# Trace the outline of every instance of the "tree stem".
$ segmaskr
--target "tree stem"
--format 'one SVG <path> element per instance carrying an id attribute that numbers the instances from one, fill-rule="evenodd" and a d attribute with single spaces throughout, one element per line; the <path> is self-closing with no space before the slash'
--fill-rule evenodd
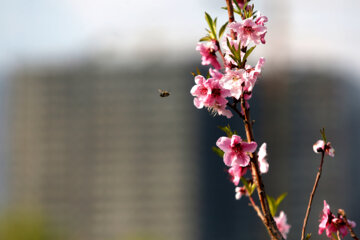
<path id="1" fill-rule="evenodd" d="M 264 218 L 262 219 L 272 239 L 280 240 L 284 238 L 278 229 L 276 223 L 273 218 L 270 212 L 269 205 L 266 197 L 265 188 L 260 174 L 259 167 L 257 161 L 257 154 L 250 154 L 251 160 L 251 166 L 253 179 L 256 183 L 258 195 L 263 214 L 264 214 Z M 246 108 L 245 103 L 243 96 L 241 98 L 241 107 L 244 114 L 244 124 L 248 142 L 254 141 L 254 138 L 252 126 L 252 122 L 250 116 L 250 111 Z"/>
<path id="2" fill-rule="evenodd" d="M 269 233 L 271 239 L 276 240 L 282 240 L 284 239 L 277 226 L 270 212 L 269 205 L 267 201 L 264 184 L 263 184 L 259 168 L 257 161 L 257 153 L 253 154 L 250 154 L 251 160 L 252 177 L 257 187 L 258 196 L 259 198 L 261 207 L 263 214 L 262 213 L 263 218 L 260 217 Z M 244 124 L 248 142 L 254 141 L 254 137 L 253 132 L 249 109 L 246 108 L 243 94 L 240 101 L 242 110 L 244 114 Z M 228 11 L 229 23 L 230 24 L 235 21 L 232 0 L 226 0 L 227 7 Z M 233 40 L 237 39 L 235 33 L 231 30 L 231 36 Z M 241 118 L 241 111 L 236 111 Z M 236 104 L 234 107 L 236 108 Z"/>
<path id="3" fill-rule="evenodd" d="M 308 219 L 311 209 L 312 202 L 319 182 L 321 176 L 323 163 L 324 159 L 325 151 L 323 151 L 322 154 L 321 160 L 319 168 L 314 185 L 312 191 L 310 195 L 310 197 L 306 213 L 304 220 L 302 231 L 301 240 L 304 240 L 305 238 L 305 232 Z"/>

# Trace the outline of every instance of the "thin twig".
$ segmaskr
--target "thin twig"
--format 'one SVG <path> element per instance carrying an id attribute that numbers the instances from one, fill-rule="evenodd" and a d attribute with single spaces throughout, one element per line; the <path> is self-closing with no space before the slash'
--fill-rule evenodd
<path id="1" fill-rule="evenodd" d="M 217 43 L 218 47 L 217 45 L 219 53 L 223 61 L 224 67 L 225 69 L 226 65 L 226 61 L 223 53 L 220 46 L 219 42 L 217 40 Z"/>
<path id="2" fill-rule="evenodd" d="M 337 236 L 338 240 L 341 240 L 340 233 L 339 229 L 337 232 Z"/>
<path id="3" fill-rule="evenodd" d="M 265 222 L 264 217 L 260 209 L 256 204 L 253 199 L 249 194 L 249 192 L 247 192 L 249 196 L 248 197 L 251 204 L 250 204 L 254 209 L 257 213 L 260 219 L 264 222 Z"/>
<path id="4" fill-rule="evenodd" d="M 304 220 L 303 227 L 302 226 L 302 231 L 301 240 L 304 240 L 305 238 L 305 232 L 308 219 L 311 209 L 312 202 L 321 176 L 323 163 L 325 154 L 325 151 L 322 151 L 322 155 L 320 164 L 319 168 L 314 185 L 312 191 L 310 195 L 310 197 L 306 213 Z"/>
<path id="5" fill-rule="evenodd" d="M 252 197 L 246 189 L 250 203 L 249 205 L 252 206 L 257 213 L 258 216 L 261 220 L 265 227 L 268 231 L 269 235 L 271 235 L 271 233 L 265 224 L 265 219 L 260 209 L 256 204 Z"/>
<path id="6" fill-rule="evenodd" d="M 227 103 L 227 106 L 234 110 L 244 121 L 244 117 L 238 109 L 236 105 L 236 102 L 235 102 L 231 104 L 229 103 Z"/>
<path id="7" fill-rule="evenodd" d="M 340 214 L 342 216 L 345 223 L 350 232 L 350 235 L 353 239 L 358 240 L 359 240 L 359 239 L 356 235 L 348 221 L 344 210 L 340 209 L 338 210 L 338 214 Z"/>

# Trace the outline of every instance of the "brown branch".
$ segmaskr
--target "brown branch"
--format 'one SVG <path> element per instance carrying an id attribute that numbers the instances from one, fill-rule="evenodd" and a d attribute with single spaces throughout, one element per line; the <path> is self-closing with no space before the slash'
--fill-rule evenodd
<path id="1" fill-rule="evenodd" d="M 249 205 L 252 206 L 257 213 L 258 216 L 261 220 L 265 227 L 268 231 L 269 235 L 271 235 L 271 233 L 265 224 L 265 219 L 260 209 L 256 204 L 251 196 L 247 190 L 246 190 L 248 194 L 248 196 L 250 203 Z"/>
<path id="2" fill-rule="evenodd" d="M 278 229 L 276 223 L 273 218 L 270 212 L 269 205 L 266 197 L 265 188 L 260 174 L 259 167 L 257 163 L 257 154 L 251 154 L 251 163 L 252 175 L 257 187 L 258 196 L 260 201 L 261 208 L 264 215 L 264 223 L 272 239 L 283 239 L 282 235 Z M 249 109 L 246 108 L 245 103 L 243 96 L 241 98 L 241 106 L 244 113 L 244 119 L 245 117 L 244 124 L 248 142 L 254 141 L 254 137 L 253 132 Z"/>
<path id="3" fill-rule="evenodd" d="M 227 102 L 227 106 L 234 110 L 239 116 L 240 117 L 244 120 L 244 117 L 238 109 L 236 105 L 237 103 L 235 100 L 232 104 L 228 103 Z"/>
<path id="4" fill-rule="evenodd" d="M 270 212 L 269 205 L 267 201 L 265 190 L 260 174 L 259 167 L 257 163 L 257 154 L 250 154 L 251 159 L 251 163 L 252 175 L 256 185 L 262 211 L 265 216 L 261 219 L 266 227 L 271 238 L 277 240 L 282 240 L 284 239 L 277 226 Z M 254 141 L 253 131 L 252 126 L 252 121 L 251 121 L 249 109 L 247 109 L 245 105 L 245 101 L 243 96 L 241 96 L 241 108 L 244 114 L 244 124 L 248 142 Z M 229 20 L 229 24 L 235 21 L 232 0 L 226 0 Z M 234 41 L 236 38 L 234 31 L 231 31 L 231 36 Z"/>
<path id="5" fill-rule="evenodd" d="M 226 0 L 227 7 L 229 19 L 229 24 L 235 21 L 233 7 L 232 0 Z M 231 30 L 231 35 L 232 39 L 234 39 L 235 41 L 236 37 L 234 31 Z"/>
<path id="6" fill-rule="evenodd" d="M 353 239 L 358 240 L 360 239 L 356 236 L 356 235 L 348 221 L 344 210 L 340 209 L 338 210 L 338 214 L 342 216 L 345 223 L 350 232 L 350 235 Z"/>
<path id="7" fill-rule="evenodd" d="M 311 209 L 312 202 L 321 176 L 323 163 L 324 159 L 325 152 L 323 150 L 321 160 L 319 168 L 314 185 L 312 191 L 310 195 L 310 197 L 306 213 L 304 220 L 302 231 L 301 240 L 304 240 L 305 238 L 305 232 L 308 219 Z"/>
<path id="8" fill-rule="evenodd" d="M 254 209 L 257 213 L 259 217 L 262 221 L 262 222 L 266 222 L 265 221 L 264 217 L 260 209 L 256 204 L 251 196 L 250 196 L 248 191 L 247 190 L 249 200 L 251 204 L 250 204 Z"/>
<path id="9" fill-rule="evenodd" d="M 226 61 L 224 57 L 224 55 L 220 47 L 220 45 L 218 41 L 217 40 L 218 50 L 220 55 L 222 59 L 224 65 L 224 69 L 226 66 Z"/>

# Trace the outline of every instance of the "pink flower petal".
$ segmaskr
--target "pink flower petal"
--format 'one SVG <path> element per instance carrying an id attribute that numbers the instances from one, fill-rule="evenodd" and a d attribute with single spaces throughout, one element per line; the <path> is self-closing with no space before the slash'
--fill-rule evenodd
<path id="1" fill-rule="evenodd" d="M 231 151 L 231 145 L 230 147 L 231 141 L 231 139 L 227 137 L 221 137 L 217 140 L 216 144 L 222 151 L 227 152 Z"/>
<path id="2" fill-rule="evenodd" d="M 248 152 L 253 152 L 255 151 L 257 147 L 257 143 L 256 142 L 252 142 L 248 143 L 244 142 L 240 144 L 242 145 L 241 146 L 243 150 L 243 151 Z"/>
<path id="3" fill-rule="evenodd" d="M 236 160 L 236 154 L 233 152 L 225 152 L 224 155 L 223 159 L 226 166 L 232 166 L 232 164 L 234 160 L 235 158 Z"/>

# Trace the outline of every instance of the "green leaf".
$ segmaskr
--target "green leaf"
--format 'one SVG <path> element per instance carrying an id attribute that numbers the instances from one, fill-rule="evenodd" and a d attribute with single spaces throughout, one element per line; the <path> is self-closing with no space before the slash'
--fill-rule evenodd
<path id="1" fill-rule="evenodd" d="M 267 195 L 267 198 L 269 205 L 270 212 L 273 217 L 274 217 L 276 213 L 276 209 L 275 200 L 273 197 Z"/>
<path id="2" fill-rule="evenodd" d="M 200 42 L 205 41 L 211 41 L 212 40 L 209 35 L 208 35 L 204 37 L 199 40 Z"/>
<path id="3" fill-rule="evenodd" d="M 335 240 L 339 240 L 336 234 L 334 233 L 332 233 L 332 239 Z"/>
<path id="4" fill-rule="evenodd" d="M 241 181 L 245 187 L 248 193 L 252 192 L 251 191 L 251 189 L 247 180 L 243 177 L 239 178 L 241 179 Z"/>
<path id="5" fill-rule="evenodd" d="M 205 18 L 210 28 L 211 28 L 212 24 L 213 26 L 213 21 L 210 15 L 206 12 L 205 13 Z"/>
<path id="6" fill-rule="evenodd" d="M 221 127 L 223 126 L 218 126 L 218 128 L 225 132 L 227 136 L 227 137 L 231 138 L 234 133 L 233 132 L 231 129 L 229 123 L 227 126 Z"/>
<path id="7" fill-rule="evenodd" d="M 246 10 L 246 8 L 248 4 L 247 0 L 244 5 L 242 10 L 244 11 L 245 18 L 248 18 L 249 16 L 249 14 Z"/>
<path id="8" fill-rule="evenodd" d="M 268 201 L 271 214 L 274 217 L 276 215 L 279 204 L 282 202 L 287 195 L 287 193 L 284 193 L 282 194 L 275 200 L 276 199 L 270 196 L 267 196 L 267 199 Z"/>
<path id="9" fill-rule="evenodd" d="M 241 16 L 242 17 L 243 16 L 241 12 L 241 11 L 234 9 L 234 13 L 235 13 Z"/>
<path id="10" fill-rule="evenodd" d="M 228 24 L 228 22 L 227 22 L 223 25 L 222 26 L 219 31 L 219 38 L 221 38 Z"/>
<path id="11" fill-rule="evenodd" d="M 246 1 L 243 7 L 244 12 L 245 11 L 247 6 L 249 2 L 250 1 Z"/>
<path id="12" fill-rule="evenodd" d="M 197 75 L 201 75 L 200 71 L 198 67 L 196 67 L 196 69 Z"/>
<path id="13" fill-rule="evenodd" d="M 213 22 L 213 24 L 216 30 L 217 22 L 217 17 L 216 17 Z"/>
<path id="14" fill-rule="evenodd" d="M 239 11 L 241 11 L 241 9 L 237 1 L 235 0 L 233 1 L 232 1 L 236 6 Z"/>
<path id="15" fill-rule="evenodd" d="M 252 47 L 248 50 L 246 52 L 243 59 L 244 62 L 256 47 L 256 45 Z"/>
<path id="16" fill-rule="evenodd" d="M 228 38 L 226 38 L 227 44 L 228 47 L 232 54 L 235 55 L 234 51 L 235 53 L 235 51 L 233 47 L 230 43 L 230 42 Z"/>
<path id="17" fill-rule="evenodd" d="M 276 199 L 275 205 L 276 203 L 276 206 L 277 208 L 284 199 L 287 195 L 287 192 L 286 192 L 282 194 Z"/>
<path id="18" fill-rule="evenodd" d="M 215 25 L 210 15 L 206 12 L 205 13 L 205 18 L 209 26 L 211 31 L 209 31 L 210 35 L 210 36 L 212 39 L 216 39 L 216 32 Z"/>
<path id="19" fill-rule="evenodd" d="M 236 62 L 238 63 L 238 60 L 234 55 L 230 54 L 229 56 Z"/>
<path id="20" fill-rule="evenodd" d="M 320 131 L 320 132 L 325 143 L 326 145 L 327 141 L 325 133 L 325 128 L 322 128 Z"/>
<path id="21" fill-rule="evenodd" d="M 240 40 L 238 45 L 238 49 L 237 53 L 239 57 L 239 61 L 241 62 L 241 40 Z"/>
<path id="22" fill-rule="evenodd" d="M 206 79 L 210 78 L 210 72 L 208 70 L 207 74 Z"/>
<path id="23" fill-rule="evenodd" d="M 311 233 L 308 233 L 305 238 L 305 240 L 309 240 L 311 237 Z"/>
<path id="24" fill-rule="evenodd" d="M 252 185 L 251 183 L 249 195 L 251 196 L 256 188 L 256 184 L 254 182 Z"/>
<path id="25" fill-rule="evenodd" d="M 241 62 L 240 57 L 241 56 L 230 43 L 229 39 L 227 37 L 226 41 L 227 39 L 227 45 L 230 50 L 232 54 L 233 55 L 228 55 L 233 59 L 234 59 L 235 62 L 239 64 Z"/>
<path id="26" fill-rule="evenodd" d="M 213 146 L 212 148 L 213 152 L 215 152 L 219 157 L 223 158 L 224 153 L 220 148 Z"/>

